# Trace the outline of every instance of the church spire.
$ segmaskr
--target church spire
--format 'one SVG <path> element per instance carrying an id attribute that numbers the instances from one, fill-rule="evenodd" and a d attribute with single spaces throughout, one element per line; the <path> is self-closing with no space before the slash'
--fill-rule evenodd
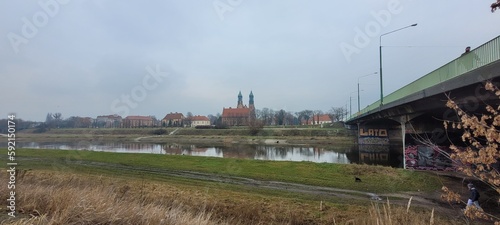
<path id="1" fill-rule="evenodd" d="M 249 97 L 249 107 L 253 108 L 254 106 L 254 96 L 252 91 L 251 90 Z"/>
<path id="2" fill-rule="evenodd" d="M 241 93 L 241 90 L 238 95 L 238 101 L 237 108 L 241 108 L 245 107 L 243 105 L 243 99 L 242 99 L 243 97 Z"/>

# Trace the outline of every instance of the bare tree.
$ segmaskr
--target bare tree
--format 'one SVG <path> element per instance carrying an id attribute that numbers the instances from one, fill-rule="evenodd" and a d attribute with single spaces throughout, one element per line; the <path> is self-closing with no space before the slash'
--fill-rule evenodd
<path id="1" fill-rule="evenodd" d="M 309 120 L 310 120 L 312 116 L 313 118 L 313 111 L 311 110 L 304 110 L 300 112 L 299 111 L 298 115 L 300 123 L 302 124 L 302 119 L 306 120 L 305 121 L 305 124 L 309 124 Z"/>
<path id="2" fill-rule="evenodd" d="M 284 125 L 285 123 L 286 114 L 287 114 L 285 110 L 282 109 L 278 111 L 275 114 L 275 116 L 277 125 Z"/>
<path id="3" fill-rule="evenodd" d="M 497 8 L 500 8 L 500 0 L 495 1 L 497 2 L 492 3 L 490 7 L 491 7 L 491 11 L 492 13 L 496 11 Z"/>
<path id="4" fill-rule="evenodd" d="M 211 125 L 215 125 L 215 124 L 217 120 L 217 116 L 215 116 L 211 114 L 210 113 L 207 117 L 209 118 L 210 122 Z"/>
<path id="5" fill-rule="evenodd" d="M 61 120 L 62 118 L 62 114 L 60 113 L 54 113 L 53 116 L 54 119 L 57 120 Z"/>
<path id="6" fill-rule="evenodd" d="M 295 121 L 296 117 L 294 116 L 292 112 L 286 112 L 285 121 L 285 125 L 293 125 Z"/>
<path id="7" fill-rule="evenodd" d="M 57 128 L 61 126 L 62 122 L 62 114 L 60 113 L 48 113 L 46 117 L 46 121 L 45 122 L 49 128 L 53 128 L 55 127 Z"/>
<path id="8" fill-rule="evenodd" d="M 313 117 L 313 124 L 315 124 L 314 121 L 316 121 L 316 124 L 319 124 L 319 119 L 321 114 L 322 116 L 323 112 L 322 110 L 314 110 L 313 115 L 314 115 Z M 317 118 L 314 119 L 314 117 L 315 117 Z"/>
<path id="9" fill-rule="evenodd" d="M 467 145 L 466 147 L 458 147 L 452 144 L 450 147 L 454 152 L 449 157 L 457 163 L 459 170 L 468 175 L 477 178 L 500 194 L 500 150 L 499 146 L 500 142 L 500 107 L 497 106 L 485 105 L 485 113 L 479 115 L 475 115 L 465 111 L 455 102 L 450 98 L 448 98 L 447 106 L 455 111 L 460 121 L 444 121 L 445 130 L 450 126 L 454 129 L 463 130 L 462 139 Z M 465 211 L 465 215 L 472 219 L 477 218 L 484 218 L 491 219 L 491 215 L 485 213 L 481 210 L 478 210 L 473 207 L 468 207 Z M 456 201 L 460 201 L 460 195 L 451 191 L 444 187 L 443 190 L 446 194 L 444 197 L 449 200 Z M 493 92 L 496 98 L 500 99 L 500 89 L 496 87 L 489 81 L 485 86 L 486 90 Z M 500 219 L 495 217 L 496 224 L 500 224 Z"/>
<path id="10" fill-rule="evenodd" d="M 248 126 L 248 130 L 250 134 L 250 135 L 254 136 L 256 135 L 263 129 L 264 125 L 262 121 L 257 119 L 256 119 L 249 121 Z"/>
<path id="11" fill-rule="evenodd" d="M 273 110 L 268 108 L 262 108 L 264 109 L 257 111 L 260 113 L 256 115 L 264 124 L 265 125 L 272 125 L 273 123 L 274 118 L 274 114 L 275 114 Z"/>
<path id="12" fill-rule="evenodd" d="M 52 113 L 47 113 L 45 123 L 49 129 L 50 128 L 53 126 L 53 119 L 54 121 Z"/>
<path id="13" fill-rule="evenodd" d="M 183 125 L 190 127 L 192 122 L 193 117 L 193 113 L 191 112 L 187 112 L 186 116 L 185 120 L 184 118 L 185 124 Z"/>
<path id="14" fill-rule="evenodd" d="M 150 116 L 153 122 L 152 126 L 154 127 L 159 126 L 161 126 L 161 121 L 156 118 L 156 116 L 152 116 L 154 115 Z"/>
<path id="15" fill-rule="evenodd" d="M 344 119 L 344 115 L 346 114 L 347 110 L 341 107 L 333 107 L 329 110 L 328 114 L 330 117 L 332 121 L 332 122 L 336 122 L 341 121 Z"/>

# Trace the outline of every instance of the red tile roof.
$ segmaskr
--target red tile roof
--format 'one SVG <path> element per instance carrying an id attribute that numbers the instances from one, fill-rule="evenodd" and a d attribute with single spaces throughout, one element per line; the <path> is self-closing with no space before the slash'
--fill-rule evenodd
<path id="1" fill-rule="evenodd" d="M 170 113 L 166 115 L 163 120 L 180 120 L 184 118 L 183 114 L 181 113 Z"/>
<path id="2" fill-rule="evenodd" d="M 152 117 L 148 116 L 128 116 L 124 119 L 127 120 L 152 120 Z"/>
<path id="3" fill-rule="evenodd" d="M 244 116 L 248 117 L 250 114 L 251 109 L 249 108 L 223 108 L 222 118 L 223 117 L 235 117 Z"/>
<path id="4" fill-rule="evenodd" d="M 210 121 L 208 117 L 204 116 L 193 116 L 192 118 L 191 116 L 191 121 Z"/>
<path id="5" fill-rule="evenodd" d="M 115 115 L 107 115 L 97 116 L 97 118 L 101 118 L 116 119 L 122 119 L 122 117 L 118 115 L 114 114 Z"/>
<path id="6" fill-rule="evenodd" d="M 331 122 L 331 117 L 330 119 L 329 115 L 325 114 L 321 115 L 319 115 L 319 120 L 316 115 L 314 119 L 317 121 L 327 121 Z"/>

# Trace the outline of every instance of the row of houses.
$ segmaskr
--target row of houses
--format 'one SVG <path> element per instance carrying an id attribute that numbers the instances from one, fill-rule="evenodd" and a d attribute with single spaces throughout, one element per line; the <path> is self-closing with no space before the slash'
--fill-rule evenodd
<path id="1" fill-rule="evenodd" d="M 197 115 L 187 118 L 181 113 L 176 112 L 174 113 L 171 112 L 162 119 L 157 121 L 153 116 L 128 116 L 122 119 L 122 117 L 117 115 L 97 116 L 97 126 L 110 128 L 117 127 L 131 128 L 138 127 L 184 127 L 188 126 L 192 127 L 203 126 L 207 126 L 211 125 L 209 117 Z M 243 96 L 239 91 L 237 104 L 235 108 L 231 107 L 226 108 L 224 107 L 222 111 L 221 120 L 222 124 L 228 126 L 242 126 L 249 125 L 250 122 L 256 119 L 254 96 L 252 92 L 250 92 L 248 106 L 243 103 Z M 315 125 L 327 123 L 331 123 L 332 121 L 328 115 L 316 115 L 315 119 L 306 120 L 300 121 L 302 125 Z"/>
<path id="2" fill-rule="evenodd" d="M 332 120 L 330 116 L 326 114 L 322 114 L 320 115 L 315 115 L 314 118 L 309 118 L 311 119 L 307 120 L 302 119 L 301 122 L 302 125 L 320 125 L 325 124 L 332 123 Z"/>
<path id="3" fill-rule="evenodd" d="M 124 118 L 118 115 L 108 115 L 98 116 L 96 119 L 96 123 L 98 127 L 109 128 L 126 128 L 149 127 L 154 127 L 177 126 L 175 127 L 184 126 L 189 126 L 193 127 L 200 126 L 205 126 L 210 125 L 210 121 L 208 117 L 198 115 L 187 118 L 181 113 L 168 113 L 162 120 L 158 120 L 153 116 L 128 116 Z"/>
<path id="4" fill-rule="evenodd" d="M 122 119 L 119 115 L 97 116 L 97 123 L 104 127 L 122 127 L 126 128 L 143 127 L 152 127 L 156 126 L 169 127 L 182 127 L 189 126 L 194 127 L 211 125 L 209 117 L 197 115 L 187 118 L 181 113 L 176 112 L 174 113 L 171 112 L 165 116 L 162 120 L 158 121 L 152 116 L 128 116 Z M 221 116 L 223 125 L 234 126 L 246 125 L 256 117 L 255 115 L 254 98 L 252 91 L 249 96 L 249 106 L 243 104 L 243 97 L 240 91 L 238 96 L 238 100 L 236 108 L 228 107 L 230 108 L 224 108 Z"/>

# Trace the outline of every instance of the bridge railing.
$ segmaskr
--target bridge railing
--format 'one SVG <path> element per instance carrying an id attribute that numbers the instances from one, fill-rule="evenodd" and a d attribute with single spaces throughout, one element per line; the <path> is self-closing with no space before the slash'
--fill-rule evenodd
<path id="1" fill-rule="evenodd" d="M 500 60 L 500 36 L 497 37 L 465 54 L 422 77 L 384 97 L 384 104 L 392 102 L 420 91 L 424 90 L 440 83 L 459 76 L 473 70 L 489 64 L 498 60 Z M 377 109 L 380 105 L 380 100 L 378 100 L 350 117 L 353 118 L 366 113 L 372 110 Z"/>

